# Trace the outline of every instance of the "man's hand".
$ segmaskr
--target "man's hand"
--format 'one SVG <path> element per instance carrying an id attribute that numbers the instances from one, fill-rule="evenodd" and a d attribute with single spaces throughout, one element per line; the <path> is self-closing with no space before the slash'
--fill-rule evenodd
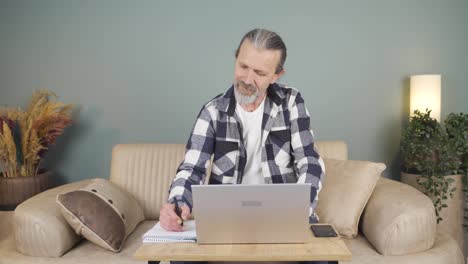
<path id="1" fill-rule="evenodd" d="M 190 210 L 188 206 L 187 205 L 183 205 L 179 208 L 181 208 L 181 217 L 182 219 L 179 218 L 175 212 L 175 208 L 174 204 L 167 203 L 162 206 L 162 207 L 160 211 L 160 216 L 159 218 L 161 226 L 165 229 L 169 231 L 179 231 L 177 232 L 183 231 L 183 226 L 181 226 L 182 221 L 183 221 L 187 220 L 191 218 Z"/>

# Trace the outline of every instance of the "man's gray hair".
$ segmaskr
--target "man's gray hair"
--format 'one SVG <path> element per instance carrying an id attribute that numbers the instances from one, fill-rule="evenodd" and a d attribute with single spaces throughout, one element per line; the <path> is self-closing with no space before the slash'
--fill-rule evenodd
<path id="1" fill-rule="evenodd" d="M 280 50 L 281 53 L 280 60 L 274 73 L 278 73 L 282 71 L 286 58 L 287 52 L 286 47 L 283 41 L 279 35 L 269 30 L 265 29 L 253 29 L 244 35 L 236 51 L 235 56 L 237 59 L 239 52 L 240 48 L 245 39 L 249 40 L 257 49 Z"/>

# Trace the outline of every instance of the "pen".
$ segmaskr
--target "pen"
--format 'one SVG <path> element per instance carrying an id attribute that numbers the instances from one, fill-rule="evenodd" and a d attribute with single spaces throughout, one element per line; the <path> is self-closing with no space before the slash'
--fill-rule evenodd
<path id="1" fill-rule="evenodd" d="M 175 212 L 177 216 L 181 219 L 181 221 L 180 225 L 183 226 L 183 220 L 181 216 L 181 210 L 179 206 L 178 205 L 177 200 L 174 196 L 172 200 L 175 206 Z"/>

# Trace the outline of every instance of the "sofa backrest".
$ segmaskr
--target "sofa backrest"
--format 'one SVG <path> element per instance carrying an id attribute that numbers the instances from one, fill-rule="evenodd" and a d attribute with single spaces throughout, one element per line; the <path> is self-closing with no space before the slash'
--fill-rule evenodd
<path id="1" fill-rule="evenodd" d="M 185 153 L 185 144 L 144 144 L 122 144 L 116 145 L 113 149 L 110 176 L 110 180 L 129 192 L 134 196 L 142 207 L 145 215 L 145 219 L 158 219 L 160 207 L 167 201 L 169 187 L 172 181 L 175 176 L 176 170 L 183 158 Z M 317 141 L 316 146 L 320 155 L 324 158 L 346 160 L 348 156 L 346 143 L 342 141 Z"/>

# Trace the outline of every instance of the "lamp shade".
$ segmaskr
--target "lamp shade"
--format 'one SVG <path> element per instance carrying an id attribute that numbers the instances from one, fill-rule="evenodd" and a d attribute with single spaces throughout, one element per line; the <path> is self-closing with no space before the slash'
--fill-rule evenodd
<path id="1" fill-rule="evenodd" d="M 431 117 L 437 119 L 437 121 L 440 121 L 441 102 L 441 75 L 414 75 L 410 77 L 410 117 L 416 109 L 424 113 L 427 109 L 432 110 L 430 116 Z"/>

